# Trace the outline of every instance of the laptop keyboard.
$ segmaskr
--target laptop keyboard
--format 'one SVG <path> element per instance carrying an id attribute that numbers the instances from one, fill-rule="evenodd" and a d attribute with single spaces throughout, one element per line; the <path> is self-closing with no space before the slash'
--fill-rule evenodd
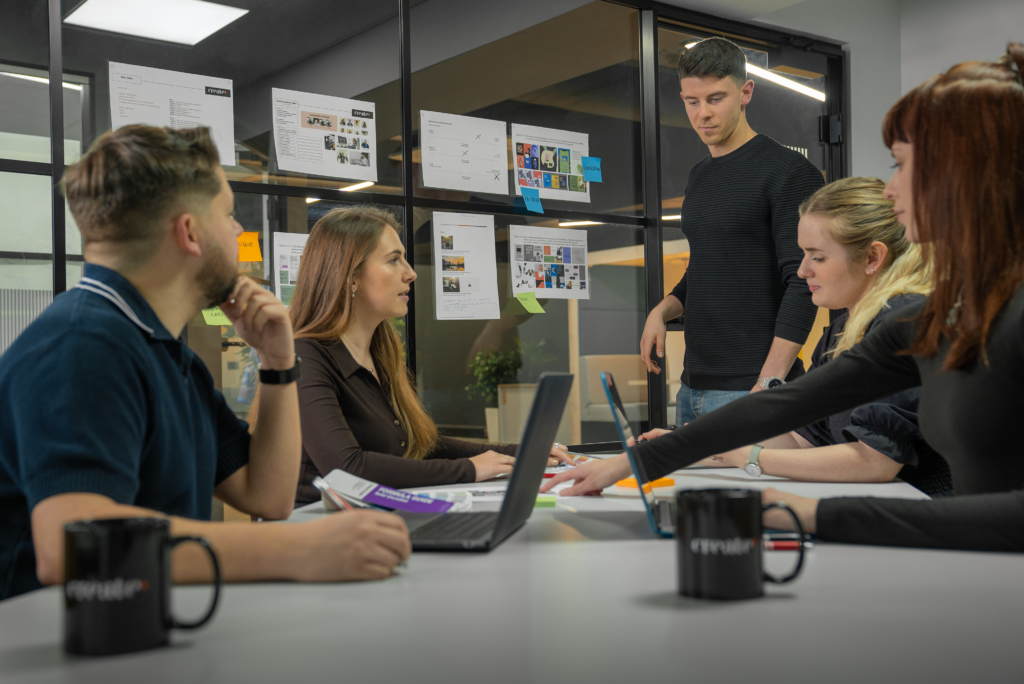
<path id="1" fill-rule="evenodd" d="M 413 541 L 420 540 L 443 541 L 476 540 L 480 538 L 492 530 L 497 519 L 498 512 L 478 512 L 476 513 L 459 513 L 442 515 L 412 531 L 409 535 Z"/>

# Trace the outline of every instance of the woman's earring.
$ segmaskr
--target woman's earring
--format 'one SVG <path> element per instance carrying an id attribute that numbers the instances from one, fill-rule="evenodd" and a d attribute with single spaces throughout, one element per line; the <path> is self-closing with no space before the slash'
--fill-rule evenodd
<path id="1" fill-rule="evenodd" d="M 351 297 L 354 298 L 356 296 L 356 292 L 355 288 L 353 288 Z"/>

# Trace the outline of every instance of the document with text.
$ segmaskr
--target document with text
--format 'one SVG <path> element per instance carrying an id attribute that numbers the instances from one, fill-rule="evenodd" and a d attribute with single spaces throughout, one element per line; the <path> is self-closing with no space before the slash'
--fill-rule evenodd
<path id="1" fill-rule="evenodd" d="M 377 168 L 375 103 L 282 89 L 271 88 L 274 140 L 278 167 L 285 171 L 343 179 L 377 182 Z"/>
<path id="2" fill-rule="evenodd" d="M 223 166 L 235 165 L 232 80 L 185 73 L 109 61 L 109 100 L 112 130 L 116 130 L 126 125 L 141 124 L 182 129 L 203 126 L 209 127 Z"/>
<path id="3" fill-rule="evenodd" d="M 508 195 L 508 143 L 505 122 L 420 110 L 420 129 L 423 178 L 424 187 L 460 190 Z"/>
<path id="4" fill-rule="evenodd" d="M 435 283 L 435 314 L 437 320 L 467 320 L 500 319 L 494 227 L 494 217 L 490 215 L 433 212 L 433 244 Z"/>

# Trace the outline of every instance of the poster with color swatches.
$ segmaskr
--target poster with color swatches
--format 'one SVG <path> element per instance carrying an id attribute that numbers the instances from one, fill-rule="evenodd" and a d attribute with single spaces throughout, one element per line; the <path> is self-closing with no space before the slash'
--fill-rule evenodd
<path id="1" fill-rule="evenodd" d="M 541 200 L 558 200 L 590 203 L 590 183 L 585 180 L 583 174 L 582 158 L 589 156 L 589 136 L 584 133 L 512 124 L 512 146 L 515 157 L 514 169 L 516 194 L 522 196 L 522 188 L 537 188 Z"/>
<path id="2" fill-rule="evenodd" d="M 588 233 L 584 230 L 580 230 L 512 225 L 510 229 L 510 242 L 513 297 L 523 293 L 534 293 L 537 299 L 590 299 L 590 281 L 588 271 Z"/>

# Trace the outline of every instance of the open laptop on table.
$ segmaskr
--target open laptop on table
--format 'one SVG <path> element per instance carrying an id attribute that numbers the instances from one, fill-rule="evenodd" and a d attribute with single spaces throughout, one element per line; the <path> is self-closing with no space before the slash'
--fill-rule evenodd
<path id="1" fill-rule="evenodd" d="M 413 550 L 488 551 L 498 545 L 526 522 L 532 512 L 549 456 L 572 384 L 573 375 L 566 373 L 545 373 L 540 376 L 539 385 L 515 457 L 515 462 L 501 509 L 497 512 L 475 512 L 448 514 L 428 514 L 398 513 L 408 524 Z"/>
<path id="2" fill-rule="evenodd" d="M 645 493 L 643 486 L 650 481 L 636 451 L 634 437 L 611 373 L 601 372 L 600 377 L 614 418 L 614 422 L 640 491 L 651 527 L 655 534 L 665 537 L 673 537 L 676 529 L 676 515 L 674 502 L 656 499 L 652 488 Z"/>

